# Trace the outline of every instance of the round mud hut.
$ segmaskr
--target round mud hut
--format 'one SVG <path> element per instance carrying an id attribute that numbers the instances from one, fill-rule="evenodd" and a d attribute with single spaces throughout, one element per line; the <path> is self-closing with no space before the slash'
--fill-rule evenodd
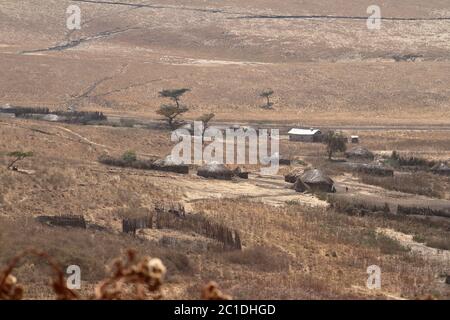
<path id="1" fill-rule="evenodd" d="M 223 180 L 231 180 L 234 174 L 233 172 L 224 165 L 222 164 L 213 163 L 209 163 L 202 166 L 198 169 L 197 174 L 199 176 L 207 178 L 211 178 Z"/>
<path id="2" fill-rule="evenodd" d="M 302 178 L 298 178 L 294 184 L 293 187 L 296 192 L 300 192 L 301 193 L 305 192 L 309 190 L 309 187 L 300 179 Z"/>
<path id="3" fill-rule="evenodd" d="M 346 158 L 353 160 L 359 160 L 366 161 L 364 160 L 372 161 L 375 157 L 373 153 L 364 147 L 359 146 L 351 149 L 345 153 Z"/>
<path id="4" fill-rule="evenodd" d="M 240 167 L 236 167 L 233 171 L 233 175 L 242 179 L 248 179 L 249 172 L 245 171 L 243 171 Z"/>
<path id="5" fill-rule="evenodd" d="M 450 167 L 445 163 L 439 163 L 432 167 L 431 171 L 436 174 L 445 175 L 450 176 Z"/>
<path id="6" fill-rule="evenodd" d="M 312 191 L 329 192 L 335 192 L 334 181 L 320 170 L 316 169 L 312 169 L 305 172 L 301 177 L 301 181 L 309 187 Z"/>

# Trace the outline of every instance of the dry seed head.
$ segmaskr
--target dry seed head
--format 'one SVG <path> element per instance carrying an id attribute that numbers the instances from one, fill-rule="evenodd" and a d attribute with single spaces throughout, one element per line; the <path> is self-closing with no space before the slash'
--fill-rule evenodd
<path id="1" fill-rule="evenodd" d="M 211 281 L 203 287 L 201 298 L 205 300 L 232 300 L 231 296 L 223 293 L 221 291 L 219 288 L 217 283 L 213 281 Z"/>
<path id="2" fill-rule="evenodd" d="M 157 278 L 163 279 L 166 273 L 167 269 L 159 258 L 152 258 L 148 263 L 148 267 L 150 272 L 150 276 Z"/>
<path id="3" fill-rule="evenodd" d="M 17 278 L 14 276 L 10 274 L 11 275 L 8 275 L 5 281 L 5 284 L 9 286 L 12 286 L 16 284 L 17 282 Z"/>

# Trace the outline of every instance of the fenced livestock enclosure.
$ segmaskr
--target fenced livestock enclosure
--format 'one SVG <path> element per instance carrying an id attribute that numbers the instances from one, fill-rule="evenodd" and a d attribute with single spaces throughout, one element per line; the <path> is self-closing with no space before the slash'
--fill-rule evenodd
<path id="1" fill-rule="evenodd" d="M 6 107 L 0 108 L 0 113 L 14 114 L 15 117 L 20 118 L 28 118 L 40 120 L 54 121 L 68 123 L 73 123 L 86 124 L 90 122 L 99 121 L 104 121 L 108 119 L 102 112 L 94 111 L 59 111 L 61 110 L 52 111 L 48 108 L 42 107 L 26 107 L 12 106 L 10 107 Z"/>
<path id="2" fill-rule="evenodd" d="M 169 205 L 157 204 L 154 212 L 137 218 L 124 218 L 122 221 L 122 232 L 136 234 L 137 229 L 170 229 L 185 232 L 194 232 L 217 241 L 222 244 L 224 250 L 241 250 L 242 246 L 239 232 L 224 225 L 213 221 L 207 217 L 201 214 L 190 214 L 186 213 L 184 207 L 178 204 L 171 204 Z"/>

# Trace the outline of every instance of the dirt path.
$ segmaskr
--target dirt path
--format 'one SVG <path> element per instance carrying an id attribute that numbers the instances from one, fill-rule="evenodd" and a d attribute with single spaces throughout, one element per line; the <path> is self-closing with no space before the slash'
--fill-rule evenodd
<path id="1" fill-rule="evenodd" d="M 284 183 L 282 175 L 273 179 L 269 179 L 251 174 L 248 180 L 238 180 L 228 181 L 202 178 L 192 174 L 184 176 L 180 175 L 173 179 L 168 179 L 168 177 L 155 178 L 158 182 L 158 186 L 173 192 L 176 188 L 182 195 L 183 201 L 188 204 L 193 202 L 211 199 L 242 199 L 257 200 L 272 205 L 278 206 L 283 205 L 290 201 L 301 203 L 312 207 L 323 206 L 327 206 L 327 203 L 318 199 L 312 195 L 308 194 L 297 193 L 293 189 L 289 189 L 289 184 Z"/>
<path id="2" fill-rule="evenodd" d="M 92 145 L 93 145 L 105 148 L 106 149 L 112 149 L 111 147 L 101 144 L 94 142 L 85 137 L 78 133 L 73 131 L 72 130 L 65 127 L 60 126 L 56 126 L 54 127 L 65 131 L 76 136 L 82 140 Z"/>
<path id="3" fill-rule="evenodd" d="M 413 240 L 413 236 L 396 231 L 392 229 L 383 228 L 379 228 L 375 231 L 399 242 L 402 246 L 409 248 L 412 252 L 420 255 L 427 259 L 445 263 L 450 267 L 450 250 L 443 250 L 429 247 L 422 243 L 417 242 Z"/>

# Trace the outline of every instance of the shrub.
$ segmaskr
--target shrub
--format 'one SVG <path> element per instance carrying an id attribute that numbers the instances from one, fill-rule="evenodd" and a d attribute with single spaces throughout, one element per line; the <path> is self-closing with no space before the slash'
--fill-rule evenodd
<path id="1" fill-rule="evenodd" d="M 120 118 L 119 122 L 120 124 L 120 126 L 125 127 L 131 128 L 135 126 L 133 125 L 136 125 L 136 121 L 132 119 L 128 119 Z"/>
<path id="2" fill-rule="evenodd" d="M 8 169 L 12 168 L 15 163 L 24 159 L 28 157 L 32 157 L 33 156 L 33 152 L 14 151 L 7 154 L 9 157 L 13 157 L 14 159 L 9 163 L 7 167 Z"/>
<path id="3" fill-rule="evenodd" d="M 329 131 L 323 138 L 323 142 L 326 146 L 327 156 L 328 154 L 328 159 L 331 160 L 332 159 L 332 155 L 336 152 L 345 152 L 346 150 L 346 146 L 347 140 L 345 136 L 340 132 Z"/>
<path id="4" fill-rule="evenodd" d="M 155 167 L 152 160 L 136 160 L 136 155 L 131 152 L 131 154 L 125 153 L 119 158 L 115 158 L 108 155 L 101 155 L 98 159 L 99 162 L 103 164 L 108 165 L 120 167 L 128 167 L 138 169 L 147 170 L 151 170 L 155 169 Z"/>
<path id="5" fill-rule="evenodd" d="M 412 156 L 404 156 L 400 155 L 397 151 L 394 150 L 388 160 L 391 164 L 399 166 L 410 166 L 415 167 L 430 168 L 436 165 L 436 161 L 428 160 L 423 158 Z"/>
<path id="6" fill-rule="evenodd" d="M 126 151 L 122 156 L 122 160 L 126 162 L 126 163 L 130 163 L 135 161 L 137 160 L 137 156 L 135 152 L 133 151 Z"/>

